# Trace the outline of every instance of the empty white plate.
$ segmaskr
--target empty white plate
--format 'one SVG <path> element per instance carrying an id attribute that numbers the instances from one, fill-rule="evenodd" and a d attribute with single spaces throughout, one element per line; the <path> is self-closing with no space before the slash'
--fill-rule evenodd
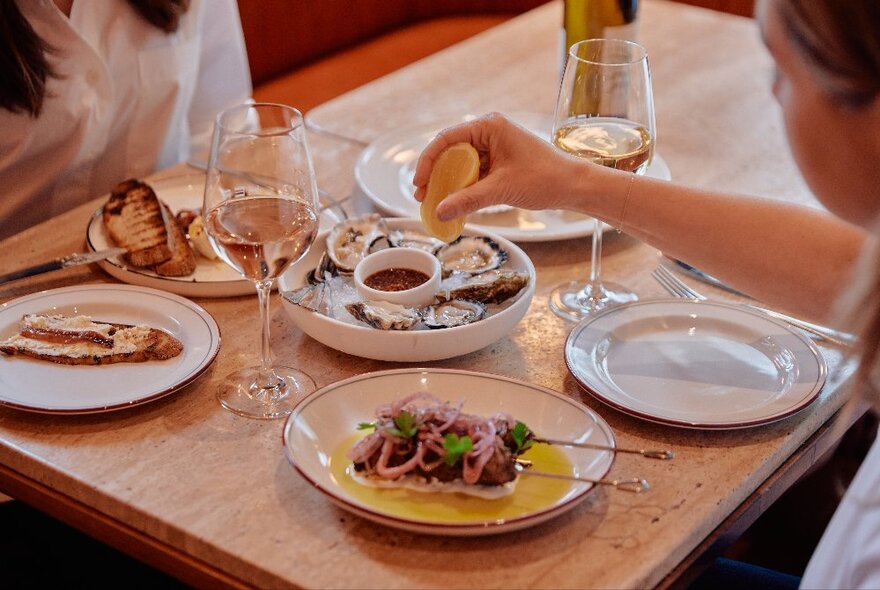
<path id="1" fill-rule="evenodd" d="M 565 349 L 565 357 L 568 369 L 581 386 L 599 400 L 627 414 L 667 425 L 703 429 L 734 429 L 774 422 L 793 414 L 810 404 L 817 396 L 826 379 L 826 363 L 816 347 L 805 335 L 783 323 L 741 306 L 715 302 L 675 299 L 642 301 L 611 308 L 578 324 L 569 335 Z"/>

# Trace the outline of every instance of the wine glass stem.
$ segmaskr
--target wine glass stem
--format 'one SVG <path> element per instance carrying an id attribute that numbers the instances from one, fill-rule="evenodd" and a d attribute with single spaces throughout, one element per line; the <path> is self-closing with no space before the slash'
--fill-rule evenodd
<path id="1" fill-rule="evenodd" d="M 269 311 L 271 290 L 273 283 L 273 279 L 256 281 L 256 286 L 258 295 L 260 310 L 261 332 L 261 368 L 257 384 L 261 389 L 266 390 L 278 387 L 280 381 L 273 371 L 272 364 L 270 344 L 270 316 Z"/>
<path id="2" fill-rule="evenodd" d="M 601 277 L 602 234 L 602 223 L 599 219 L 595 219 L 592 240 L 591 266 L 589 279 L 590 291 L 590 298 L 597 302 L 602 300 L 603 292 Z"/>

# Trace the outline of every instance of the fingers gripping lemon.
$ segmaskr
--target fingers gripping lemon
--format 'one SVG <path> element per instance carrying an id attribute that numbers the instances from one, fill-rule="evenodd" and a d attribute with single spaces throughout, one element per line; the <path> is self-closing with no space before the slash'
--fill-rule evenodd
<path id="1" fill-rule="evenodd" d="M 475 148 L 470 143 L 455 143 L 440 153 L 431 172 L 426 189 L 426 195 L 421 205 L 420 214 L 422 222 L 428 232 L 439 239 L 448 242 L 455 240 L 461 234 L 465 221 L 464 217 L 443 222 L 438 219 L 436 213 L 437 205 L 450 194 L 476 182 L 479 176 L 480 165 L 479 156 Z"/>

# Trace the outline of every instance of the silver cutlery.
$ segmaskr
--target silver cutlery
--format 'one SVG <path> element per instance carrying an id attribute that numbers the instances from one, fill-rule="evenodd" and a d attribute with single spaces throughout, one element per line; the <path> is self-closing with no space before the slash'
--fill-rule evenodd
<path id="1" fill-rule="evenodd" d="M 782 321 L 800 329 L 817 339 L 843 348 L 851 348 L 857 340 L 855 336 L 823 326 L 802 320 L 773 310 L 750 304 L 741 304 L 745 307 Z M 676 297 L 698 300 L 706 300 L 707 298 L 690 287 L 673 274 L 670 270 L 661 264 L 656 267 L 652 275 L 670 294 Z"/>
<path id="2" fill-rule="evenodd" d="M 531 471 L 532 462 L 524 459 L 516 459 L 516 468 L 521 474 L 546 478 L 570 481 L 575 481 L 600 485 L 612 486 L 620 490 L 635 493 L 639 493 L 650 490 L 650 486 L 647 480 L 637 477 L 622 479 L 595 479 L 572 475 L 568 475 Z"/>
<path id="3" fill-rule="evenodd" d="M 739 291 L 697 268 L 690 265 L 680 260 L 664 256 L 665 261 L 672 266 L 671 270 L 678 270 L 693 278 L 710 285 L 736 295 L 744 297 L 749 296 Z"/>
<path id="4" fill-rule="evenodd" d="M 123 254 L 126 252 L 126 248 L 111 248 L 103 250 L 87 253 L 79 253 L 73 254 L 4 274 L 0 276 L 0 284 L 31 276 L 74 266 L 92 263 Z"/>
<path id="5" fill-rule="evenodd" d="M 533 439 L 535 442 L 554 445 L 597 450 L 604 450 L 617 453 L 622 453 L 637 454 L 649 458 L 663 460 L 670 460 L 674 458 L 674 453 L 670 450 L 655 450 L 631 449 L 591 443 L 582 443 L 560 440 L 537 437 Z"/>

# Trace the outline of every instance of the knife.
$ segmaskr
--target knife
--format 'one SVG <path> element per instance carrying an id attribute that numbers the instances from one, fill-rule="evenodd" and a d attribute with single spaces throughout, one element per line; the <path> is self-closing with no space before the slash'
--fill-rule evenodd
<path id="1" fill-rule="evenodd" d="M 674 268 L 698 280 L 736 295 L 752 298 L 747 295 L 729 286 L 721 281 L 710 275 L 680 260 L 669 257 L 664 258 L 675 267 Z"/>
<path id="2" fill-rule="evenodd" d="M 0 275 L 0 284 L 35 275 L 74 266 L 95 262 L 123 254 L 127 251 L 126 248 L 113 248 L 87 253 L 79 253 L 61 257 L 51 261 L 39 264 L 5 274 Z"/>
<path id="3" fill-rule="evenodd" d="M 847 348 L 854 346 L 858 340 L 854 335 L 800 319 L 770 309 L 747 303 L 743 305 L 790 324 L 819 337 L 830 343 Z M 700 281 L 737 295 L 752 298 L 729 286 L 712 276 L 680 260 L 669 257 L 663 257 L 679 270 Z"/>

